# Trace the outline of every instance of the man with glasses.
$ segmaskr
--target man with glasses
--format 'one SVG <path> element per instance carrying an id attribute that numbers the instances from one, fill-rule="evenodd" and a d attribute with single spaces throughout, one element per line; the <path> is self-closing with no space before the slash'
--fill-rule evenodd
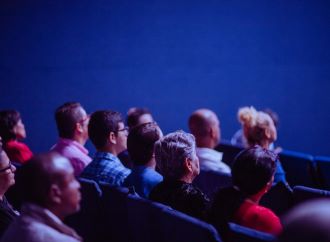
<path id="1" fill-rule="evenodd" d="M 12 207 L 8 202 L 5 196 L 5 194 L 10 187 L 15 184 L 15 180 L 14 175 L 16 169 L 11 163 L 6 153 L 3 151 L 1 137 L 0 138 L 0 238 L 4 232 L 12 221 L 18 216 L 18 212 L 14 211 Z"/>
<path id="2" fill-rule="evenodd" d="M 50 149 L 69 159 L 74 169 L 75 176 L 79 176 L 83 169 L 90 163 L 92 159 L 88 155 L 88 150 L 84 146 L 88 138 L 88 127 L 89 117 L 84 109 L 79 102 L 67 102 L 62 105 L 56 109 L 55 114 L 55 118 L 59 135 L 59 141 Z"/>
<path id="3" fill-rule="evenodd" d="M 124 124 L 121 114 L 117 112 L 108 110 L 104 110 L 100 111 L 96 111 L 91 115 L 88 127 L 89 136 L 97 151 L 92 161 L 84 170 L 81 175 L 82 177 L 94 180 L 98 182 L 104 182 L 116 186 L 121 186 L 126 177 L 131 173 L 131 170 L 125 167 L 118 158 L 118 154 L 127 148 L 127 142 L 128 128 Z"/>

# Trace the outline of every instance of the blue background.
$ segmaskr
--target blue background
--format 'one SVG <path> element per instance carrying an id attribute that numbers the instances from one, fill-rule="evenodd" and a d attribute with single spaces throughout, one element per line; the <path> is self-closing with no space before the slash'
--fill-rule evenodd
<path id="1" fill-rule="evenodd" d="M 47 150 L 58 139 L 53 115 L 55 108 L 66 101 L 73 100 L 81 102 L 89 112 L 104 108 L 117 110 L 124 113 L 132 106 L 144 106 L 150 109 L 165 133 L 180 129 L 187 130 L 187 120 L 191 112 L 197 108 L 206 107 L 214 110 L 220 118 L 223 138 L 228 140 L 240 126 L 236 118 L 237 109 L 242 106 L 253 105 L 259 109 L 270 107 L 280 115 L 279 144 L 285 148 L 310 153 L 314 155 L 329 155 L 330 117 L 329 107 L 330 75 L 330 1 L 326 0 L 249 0 L 230 1 L 226 0 L 166 0 L 113 0 L 31 1 L 2 0 L 0 4 L 1 13 L 0 24 L 0 108 L 14 108 L 22 113 L 28 134 L 27 144 L 36 152 Z"/>

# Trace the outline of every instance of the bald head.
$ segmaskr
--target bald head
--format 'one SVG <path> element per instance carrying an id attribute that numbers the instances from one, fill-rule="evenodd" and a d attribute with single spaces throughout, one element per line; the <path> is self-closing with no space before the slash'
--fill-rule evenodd
<path id="1" fill-rule="evenodd" d="M 192 113 L 189 119 L 189 128 L 192 134 L 195 136 L 197 145 L 198 147 L 202 147 L 213 148 L 217 145 L 220 140 L 220 124 L 219 120 L 217 116 L 212 110 L 206 109 L 198 109 Z"/>

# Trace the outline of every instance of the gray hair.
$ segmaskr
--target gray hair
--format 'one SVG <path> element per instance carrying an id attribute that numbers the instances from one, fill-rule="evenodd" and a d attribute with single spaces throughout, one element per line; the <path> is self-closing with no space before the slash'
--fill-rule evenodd
<path id="1" fill-rule="evenodd" d="M 172 179 L 176 179 L 181 178 L 184 174 L 184 167 L 183 165 L 186 158 L 193 159 L 196 152 L 196 148 L 195 137 L 191 134 L 180 130 L 169 134 L 165 136 L 161 139 L 156 142 L 154 146 L 155 151 L 155 155 L 157 166 L 164 177 Z"/>

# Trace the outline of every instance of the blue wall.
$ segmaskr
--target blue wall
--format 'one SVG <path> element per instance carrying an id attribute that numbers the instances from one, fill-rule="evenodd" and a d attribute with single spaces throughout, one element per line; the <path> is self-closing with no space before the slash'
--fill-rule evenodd
<path id="1" fill-rule="evenodd" d="M 29 3 L 25 1 L 3 0 L 0 4 L 1 17 L 0 22 L 0 108 L 14 108 L 21 111 L 29 136 L 26 141 L 35 152 L 48 149 L 56 140 L 56 130 L 53 118 L 54 109 L 65 101 L 72 100 L 80 101 L 89 112 L 103 108 L 118 110 L 125 113 L 130 106 L 144 106 L 149 107 L 165 132 L 181 129 L 187 130 L 187 118 L 194 109 L 206 106 L 216 111 L 221 121 L 223 138 L 228 139 L 239 127 L 236 117 L 237 108 L 244 105 L 253 105 L 259 108 L 270 107 L 279 113 L 281 120 L 278 143 L 286 148 L 316 154 L 330 155 L 330 114 L 329 110 L 330 72 L 330 17 L 329 12 L 330 4 L 329 0 L 271 0 L 232 1 L 226 0 L 140 0 L 48 1 L 40 0 Z"/>

